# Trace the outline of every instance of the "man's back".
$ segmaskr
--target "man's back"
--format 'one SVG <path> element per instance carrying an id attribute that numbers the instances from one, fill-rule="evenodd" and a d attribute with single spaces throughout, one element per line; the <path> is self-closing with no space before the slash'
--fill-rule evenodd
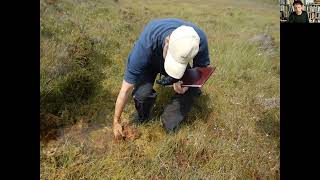
<path id="1" fill-rule="evenodd" d="M 190 22 L 182 20 L 183 19 L 173 18 L 165 18 L 163 19 L 155 19 L 151 21 L 145 26 L 143 31 L 140 35 L 138 42 L 142 44 L 144 47 L 153 49 L 154 50 L 162 50 L 162 49 L 164 42 L 165 37 L 169 35 L 171 32 L 177 28 L 182 25 L 185 25 L 193 27 L 200 37 L 201 39 L 200 47 L 201 46 L 205 43 L 207 43 L 207 38 L 204 32 L 196 25 Z"/>
<path id="2" fill-rule="evenodd" d="M 207 38 L 203 30 L 198 27 L 190 22 L 175 18 L 167 18 L 165 19 L 156 19 L 151 21 L 144 27 L 143 31 L 140 35 L 138 40 L 129 55 L 128 60 L 127 66 L 124 77 L 126 81 L 133 84 L 137 83 L 145 70 L 151 68 L 155 70 L 160 71 L 164 69 L 164 60 L 162 55 L 165 38 L 171 34 L 174 30 L 182 25 L 192 26 L 198 34 L 200 38 L 199 50 L 197 55 L 193 59 L 193 67 L 204 67 L 210 64 Z M 162 74 L 166 75 L 166 72 L 162 71 Z"/>

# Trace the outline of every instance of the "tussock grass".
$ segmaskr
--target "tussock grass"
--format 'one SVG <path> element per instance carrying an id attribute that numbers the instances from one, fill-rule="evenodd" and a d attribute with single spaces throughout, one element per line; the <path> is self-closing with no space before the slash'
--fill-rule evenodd
<path id="1" fill-rule="evenodd" d="M 262 0 L 256 1 L 247 0 L 239 1 L 233 0 L 225 1 L 219 0 L 189 1 L 154 1 L 100 0 L 85 1 L 73 0 L 40 0 L 41 41 L 40 48 L 41 67 L 40 71 L 41 79 L 40 85 L 41 99 L 41 136 L 40 173 L 41 179 L 279 179 L 279 142 L 280 138 L 279 131 L 280 122 L 279 115 L 280 80 L 278 2 Z M 194 108 L 175 134 L 166 134 L 161 126 L 159 117 L 166 103 L 170 101 L 173 90 L 154 85 L 159 97 L 156 102 L 155 116 L 150 122 L 140 125 L 134 124 L 141 133 L 141 138 L 132 141 L 115 144 L 112 139 L 112 119 L 116 97 L 120 88 L 128 54 L 143 28 L 152 18 L 178 17 L 193 22 L 201 27 L 207 35 L 212 66 L 217 66 L 216 72 L 203 88 L 203 95 L 197 99 Z M 268 52 L 261 47 L 265 42 L 253 42 L 249 40 L 259 34 L 266 34 L 274 38 L 269 43 Z M 135 110 L 131 100 L 123 114 L 124 121 L 129 121 Z"/>

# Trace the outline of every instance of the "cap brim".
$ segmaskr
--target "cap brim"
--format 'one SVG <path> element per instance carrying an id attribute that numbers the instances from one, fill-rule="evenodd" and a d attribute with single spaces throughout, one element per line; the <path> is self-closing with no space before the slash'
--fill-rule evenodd
<path id="1" fill-rule="evenodd" d="M 182 64 L 176 61 L 171 54 L 170 51 L 167 51 L 167 54 L 165 59 L 164 66 L 166 73 L 170 76 L 176 79 L 181 79 L 184 74 L 185 70 L 186 70 L 187 64 Z"/>

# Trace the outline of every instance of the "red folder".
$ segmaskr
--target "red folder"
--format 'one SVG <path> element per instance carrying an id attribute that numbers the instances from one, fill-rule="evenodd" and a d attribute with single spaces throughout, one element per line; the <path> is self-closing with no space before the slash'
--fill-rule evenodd
<path id="1" fill-rule="evenodd" d="M 209 78 L 213 73 L 215 71 L 215 67 L 197 67 L 195 68 L 187 69 L 182 78 L 181 77 L 181 81 L 183 81 L 183 84 L 180 86 L 187 87 L 202 87 L 204 84 Z"/>

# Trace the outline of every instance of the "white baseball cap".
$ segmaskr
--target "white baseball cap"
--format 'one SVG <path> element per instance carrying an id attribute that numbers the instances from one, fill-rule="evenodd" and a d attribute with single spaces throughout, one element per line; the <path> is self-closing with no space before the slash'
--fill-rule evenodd
<path id="1" fill-rule="evenodd" d="M 167 74 L 172 77 L 176 79 L 178 79 L 182 78 L 188 64 L 189 63 L 193 61 L 193 59 L 197 54 L 199 50 L 200 38 L 196 31 L 192 27 L 183 25 L 173 31 L 170 36 L 167 54 L 165 58 L 164 67 Z"/>

